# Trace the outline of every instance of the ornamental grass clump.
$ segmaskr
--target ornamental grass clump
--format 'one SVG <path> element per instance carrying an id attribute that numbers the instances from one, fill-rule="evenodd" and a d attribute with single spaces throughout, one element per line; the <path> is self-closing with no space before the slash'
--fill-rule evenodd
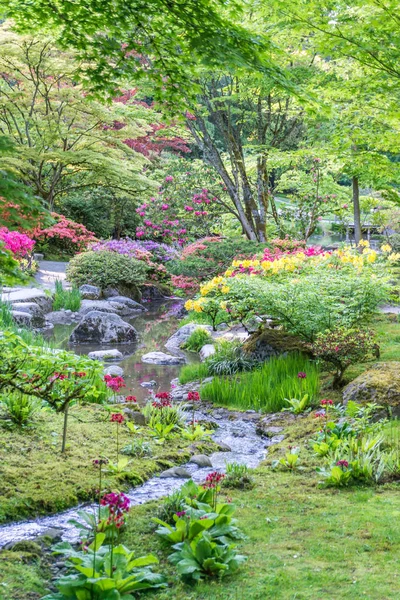
<path id="1" fill-rule="evenodd" d="M 213 381 L 203 386 L 200 391 L 202 399 L 211 401 L 218 405 L 235 407 L 243 410 L 250 409 L 260 410 L 264 412 L 279 412 L 286 404 L 285 398 L 295 398 L 308 394 L 310 405 L 314 404 L 318 396 L 320 383 L 319 378 L 319 369 L 316 363 L 300 354 L 287 354 L 289 355 L 272 358 L 259 369 L 248 373 L 237 374 L 232 377 L 214 377 Z M 307 374 L 305 378 L 298 378 L 299 372 Z"/>
<path id="2" fill-rule="evenodd" d="M 64 289 L 63 285 L 61 281 L 57 280 L 55 283 L 55 294 L 53 300 L 53 310 L 56 311 L 63 309 L 66 310 L 71 310 L 72 312 L 76 312 L 80 310 L 82 299 L 81 294 L 78 288 L 74 287 L 70 290 Z"/>

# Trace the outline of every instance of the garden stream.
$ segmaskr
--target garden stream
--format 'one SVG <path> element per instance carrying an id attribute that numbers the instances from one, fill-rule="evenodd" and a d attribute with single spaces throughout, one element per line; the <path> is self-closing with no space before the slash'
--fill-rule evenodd
<path id="1" fill-rule="evenodd" d="M 141 363 L 139 358 L 147 352 L 155 350 L 164 350 L 163 344 L 177 329 L 179 320 L 178 316 L 181 306 L 181 302 L 168 301 L 151 307 L 149 311 L 130 321 L 140 333 L 140 342 L 136 348 L 132 348 L 130 353 L 122 346 L 118 348 L 125 353 L 124 359 L 119 364 L 124 370 L 124 376 L 127 383 L 127 393 L 134 393 L 142 403 L 148 396 L 148 390 L 141 387 L 139 383 L 153 379 L 158 383 L 156 389 L 163 391 L 169 390 L 171 380 L 179 374 L 179 366 L 160 366 Z M 201 468 L 191 463 L 183 465 L 197 483 L 201 483 L 209 472 L 216 470 L 223 471 L 227 462 L 237 462 L 255 468 L 263 459 L 269 446 L 282 440 L 282 435 L 275 438 L 263 438 L 256 433 L 257 415 L 250 411 L 241 417 L 224 409 L 216 409 L 210 413 L 196 412 L 195 419 L 213 421 L 218 425 L 211 438 L 227 446 L 227 451 L 213 453 L 210 457 L 212 468 Z M 47 530 L 55 528 L 59 530 L 64 540 L 75 541 L 79 539 L 79 532 L 68 520 L 73 519 L 80 519 L 76 512 L 83 507 L 87 510 L 95 510 L 96 504 L 86 504 L 55 515 L 40 517 L 27 521 L 8 524 L 0 527 L 0 547 L 23 540 L 32 539 L 44 534 Z M 184 479 L 172 477 L 162 478 L 154 476 L 142 485 L 131 489 L 127 494 L 133 506 L 165 496 L 183 485 Z M 52 339 L 57 347 L 66 347 L 71 326 L 55 326 Z M 80 346 L 72 348 L 78 353 L 86 353 L 99 347 Z M 197 355 L 186 355 L 189 361 L 198 360 Z"/>

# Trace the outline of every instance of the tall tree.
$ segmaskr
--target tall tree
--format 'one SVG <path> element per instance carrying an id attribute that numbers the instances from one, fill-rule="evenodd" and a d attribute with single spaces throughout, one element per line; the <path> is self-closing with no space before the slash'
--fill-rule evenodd
<path id="1" fill-rule="evenodd" d="M 117 81 L 125 77 L 142 85 L 145 80 L 151 79 L 153 95 L 168 101 L 173 108 L 184 92 L 193 92 L 193 72 L 200 63 L 216 68 L 223 64 L 251 66 L 280 77 L 280 73 L 270 55 L 264 54 L 261 59 L 259 51 L 271 46 L 267 40 L 237 24 L 243 19 L 240 4 L 234 0 L 186 0 L 182 3 L 169 0 L 115 0 L 111 3 L 99 4 L 98 0 L 76 0 L 72 2 L 61 2 L 57 0 L 0 0 L 0 7 L 5 15 L 13 18 L 25 32 L 50 27 L 55 33 L 61 46 L 76 48 L 84 62 L 82 69 L 84 78 L 89 78 L 91 89 L 102 93 L 105 89 L 113 90 Z"/>
<path id="2" fill-rule="evenodd" d="M 9 137 L 18 150 L 18 155 L 3 156 L 2 163 L 5 168 L 13 168 L 20 176 L 23 182 L 31 187 L 35 195 L 42 198 L 45 206 L 51 210 L 58 197 L 74 190 L 95 187 L 103 187 L 133 195 L 146 191 L 154 185 L 143 173 L 143 168 L 146 163 L 145 157 L 125 144 L 124 140 L 145 135 L 149 128 L 148 123 L 156 119 L 152 111 L 132 102 L 127 103 L 117 102 L 106 105 L 87 98 L 80 84 L 75 83 L 82 64 L 76 61 L 73 53 L 60 52 L 54 45 L 52 38 L 28 36 L 20 36 L 9 30 L 6 23 L 0 27 L 0 133 Z M 115 122 L 123 123 L 124 127 L 119 129 L 114 127 Z"/>

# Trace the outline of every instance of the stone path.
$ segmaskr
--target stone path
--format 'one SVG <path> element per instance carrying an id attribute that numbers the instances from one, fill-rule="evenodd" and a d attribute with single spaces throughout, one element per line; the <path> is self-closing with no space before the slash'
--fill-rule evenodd
<path id="1" fill-rule="evenodd" d="M 39 261 L 39 270 L 35 276 L 35 284 L 46 289 L 54 290 L 56 280 L 60 280 L 64 283 L 66 279 L 66 269 L 69 262 L 47 261 Z"/>

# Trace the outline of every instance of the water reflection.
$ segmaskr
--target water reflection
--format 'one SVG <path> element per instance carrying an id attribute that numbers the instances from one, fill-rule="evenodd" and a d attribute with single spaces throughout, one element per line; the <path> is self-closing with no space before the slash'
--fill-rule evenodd
<path id="1" fill-rule="evenodd" d="M 127 395 L 135 395 L 139 401 L 145 401 L 148 396 L 148 390 L 141 387 L 140 383 L 153 380 L 157 382 L 156 390 L 169 390 L 171 380 L 179 375 L 180 366 L 154 365 L 140 362 L 142 355 L 154 351 L 170 352 L 165 349 L 164 345 L 167 340 L 179 328 L 180 313 L 184 301 L 177 300 L 168 300 L 160 302 L 153 302 L 146 305 L 147 311 L 131 318 L 123 318 L 132 324 L 139 333 L 139 339 L 137 343 L 130 345 L 83 344 L 70 346 L 68 342 L 70 334 L 75 325 L 55 325 L 53 330 L 48 334 L 57 348 L 71 349 L 78 354 L 87 354 L 92 351 L 116 348 L 122 352 L 124 359 L 119 362 L 107 362 L 106 365 L 117 364 L 124 369 L 124 376 L 127 386 L 122 391 Z M 189 363 L 199 361 L 196 353 L 184 353 Z"/>

